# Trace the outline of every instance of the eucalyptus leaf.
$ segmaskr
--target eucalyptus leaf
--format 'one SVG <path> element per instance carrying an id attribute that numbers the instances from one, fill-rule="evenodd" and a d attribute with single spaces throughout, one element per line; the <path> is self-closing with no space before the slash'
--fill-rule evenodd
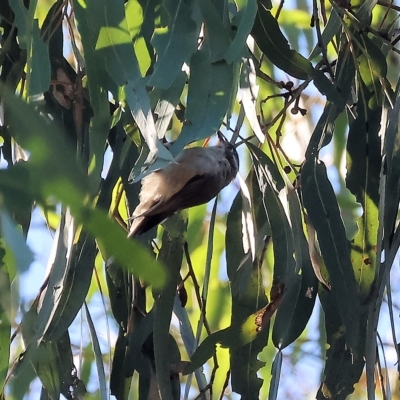
<path id="1" fill-rule="evenodd" d="M 223 119 L 227 112 L 232 90 L 233 74 L 233 66 L 228 64 L 224 61 L 212 63 L 210 52 L 210 44 L 208 39 L 197 52 L 193 54 L 190 63 L 191 71 L 188 94 L 187 107 L 185 114 L 185 122 L 181 133 L 176 141 L 171 147 L 171 151 L 175 156 L 189 143 L 208 137 L 216 132 L 220 127 Z"/>
<path id="2" fill-rule="evenodd" d="M 27 245 L 25 241 L 21 232 L 17 228 L 10 217 L 5 210 L 0 210 L 0 236 L 7 250 L 11 252 L 15 265 L 16 270 L 20 273 L 26 272 L 29 268 L 30 265 L 34 260 L 32 252 Z"/>
<path id="3" fill-rule="evenodd" d="M 158 56 L 158 59 L 154 67 L 154 71 L 147 83 L 150 86 L 166 89 L 170 86 L 180 72 L 184 62 L 188 62 L 192 53 L 196 51 L 197 42 L 200 26 L 193 17 L 195 5 L 195 1 L 191 0 L 186 2 L 182 0 L 165 0 L 164 6 L 169 15 L 169 21 L 168 26 L 157 28 L 154 33 L 152 44 L 155 48 Z"/>
<path id="4" fill-rule="evenodd" d="M 311 221 L 317 233 L 322 255 L 328 270 L 332 287 L 332 292 L 335 296 L 346 331 L 346 342 L 350 348 L 357 347 L 359 331 L 359 304 L 356 292 L 356 285 L 353 267 L 351 263 L 349 245 L 347 241 L 346 234 L 335 195 L 332 187 L 328 179 L 325 166 L 321 161 L 310 158 L 304 165 L 302 171 L 302 198 Z"/>
<path id="5" fill-rule="evenodd" d="M 290 75 L 296 78 L 305 80 L 312 74 L 313 68 L 310 62 L 296 51 L 291 49 L 286 39 L 283 35 L 281 31 L 278 23 L 269 10 L 263 5 L 261 1 L 258 1 L 258 9 L 254 24 L 251 33 L 260 49 L 267 58 L 277 67 L 281 69 Z"/>

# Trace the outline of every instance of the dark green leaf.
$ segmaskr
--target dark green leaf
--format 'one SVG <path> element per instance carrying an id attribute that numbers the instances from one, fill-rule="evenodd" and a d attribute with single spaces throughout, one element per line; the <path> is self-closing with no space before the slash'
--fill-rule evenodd
<path id="1" fill-rule="evenodd" d="M 304 163 L 301 176 L 303 202 L 312 223 L 317 233 L 321 252 L 328 270 L 332 287 L 332 292 L 336 297 L 337 304 L 346 330 L 346 343 L 351 348 L 356 348 L 359 332 L 359 307 L 356 292 L 356 285 L 353 267 L 351 263 L 349 245 L 347 241 L 346 234 L 334 191 L 328 179 L 325 166 L 321 161 L 311 158 Z"/>
<path id="2" fill-rule="evenodd" d="M 358 57 L 359 71 L 361 78 L 373 96 L 370 100 L 370 107 L 371 109 L 379 107 L 382 103 L 383 97 L 383 89 L 390 87 L 390 85 L 386 78 L 387 72 L 387 63 L 384 55 L 377 45 L 365 35 L 360 35 L 360 37 L 362 48 L 362 54 Z"/>
<path id="3" fill-rule="evenodd" d="M 177 286 L 180 280 L 180 271 L 183 255 L 183 232 L 186 228 L 186 224 L 179 215 L 174 216 L 177 233 L 172 238 L 167 230 L 165 230 L 162 239 L 162 246 L 160 251 L 159 258 L 166 266 L 168 271 L 168 279 L 164 287 L 157 295 L 154 311 L 154 329 L 153 331 L 155 367 L 157 371 L 157 384 L 161 397 L 167 399 L 177 399 L 174 395 L 172 366 L 180 364 L 180 355 L 174 340 L 170 337 L 169 330 L 176 291 Z M 166 343 L 171 343 L 169 346 L 165 346 Z"/>
<path id="4" fill-rule="evenodd" d="M 273 274 L 275 282 L 280 282 L 286 285 L 288 277 L 293 273 L 295 266 L 293 256 L 294 249 L 293 236 L 287 218 L 286 213 L 280 200 L 278 195 L 279 191 L 275 188 L 278 184 L 283 181 L 275 167 L 276 174 L 273 176 L 269 169 L 269 165 L 264 163 L 268 157 L 264 154 L 251 148 L 252 152 L 251 154 L 257 177 L 260 190 L 263 194 L 263 201 L 265 210 L 271 227 L 272 237 L 274 245 L 274 272 Z M 275 187 L 273 179 L 276 175 L 278 183 Z"/>
<path id="5" fill-rule="evenodd" d="M 299 201 L 293 188 L 288 188 L 288 196 L 290 216 L 294 239 L 296 267 L 289 278 L 287 288 L 283 296 L 283 299 L 277 311 L 273 328 L 272 339 L 275 346 L 281 350 L 296 340 L 304 330 L 310 318 L 314 306 L 318 288 L 318 283 L 312 267 L 308 247 L 302 226 L 301 213 Z"/>
<path id="6" fill-rule="evenodd" d="M 211 0 L 200 1 L 200 6 L 201 10 L 204 20 L 204 25 L 205 29 L 204 32 L 205 38 L 209 43 L 210 59 L 211 63 L 214 63 L 220 61 L 224 58 L 224 54 L 230 46 L 231 42 L 228 33 L 225 28 L 221 19 L 217 12 L 215 6 Z M 230 63 L 227 59 L 226 61 Z"/>
<path id="7" fill-rule="evenodd" d="M 50 69 L 49 50 L 47 45 L 43 41 L 40 34 L 40 30 L 38 26 L 38 22 L 35 18 L 32 28 L 32 43 L 30 52 L 31 56 L 28 60 L 28 68 L 30 68 L 28 76 L 28 95 L 31 97 L 36 95 L 40 95 L 47 90 L 50 84 Z"/>
<path id="8" fill-rule="evenodd" d="M 397 97 L 394 109 L 389 112 L 389 123 L 386 135 L 385 151 L 387 155 L 386 163 L 387 163 L 385 194 L 384 198 L 385 200 L 384 231 L 391 235 L 395 226 L 397 218 L 400 195 L 400 128 L 400 97 Z M 394 249 L 394 253 L 398 250 Z"/>
<path id="9" fill-rule="evenodd" d="M 313 72 L 313 68 L 311 63 L 305 58 L 295 51 L 291 49 L 286 39 L 282 33 L 276 19 L 272 16 L 270 11 L 258 0 L 258 10 L 251 33 L 260 49 L 267 58 L 277 67 L 281 69 L 290 75 L 296 78 L 306 80 Z"/>
<path id="10" fill-rule="evenodd" d="M 33 16 L 34 10 L 33 3 L 29 11 L 25 6 L 23 0 L 17 0 L 9 3 L 11 7 L 15 17 L 15 23 L 18 29 L 18 35 L 19 41 L 21 48 L 27 50 L 30 48 L 31 36 L 31 28 L 30 24 L 33 24 Z"/>
<path id="11" fill-rule="evenodd" d="M 268 400 L 277 400 L 280 379 L 282 367 L 283 355 L 281 351 L 278 351 L 273 361 L 272 366 L 271 375 L 272 375 Z"/>
<path id="12" fill-rule="evenodd" d="M 258 398 L 262 382 L 257 376 L 257 372 L 263 365 L 258 359 L 258 354 L 266 346 L 269 328 L 269 323 L 258 333 L 256 322 L 260 307 L 266 306 L 267 300 L 260 276 L 260 254 L 256 254 L 254 261 L 250 258 L 243 265 L 243 260 L 246 256 L 243 248 L 242 227 L 242 197 L 240 192 L 235 199 L 228 215 L 226 237 L 226 255 L 228 276 L 232 283 L 232 312 L 231 327 L 217 334 L 216 340 L 230 347 L 231 360 L 231 372 L 232 386 L 234 391 L 241 394 L 251 394 L 254 398 Z M 255 175 L 252 171 L 247 181 L 253 204 L 254 220 L 256 225 L 255 231 L 265 236 L 263 229 L 266 224 L 266 217 L 262 201 L 262 194 L 258 187 Z M 207 344 L 204 354 L 209 354 L 214 351 L 215 345 L 214 339 L 207 339 L 212 342 Z M 240 286 L 240 290 L 234 290 L 234 285 Z"/>
<path id="13" fill-rule="evenodd" d="M 362 304 L 369 295 L 372 283 L 375 278 L 379 218 L 378 214 L 379 202 L 379 184 L 381 169 L 381 141 L 379 136 L 382 110 L 380 108 L 372 110 L 368 108 L 368 93 L 366 89 L 357 104 L 358 114 L 357 119 L 351 123 L 347 143 L 348 158 L 346 183 L 348 188 L 355 195 L 357 202 L 362 206 L 362 216 L 357 220 L 358 232 L 351 244 L 351 258 Z"/>
<path id="14" fill-rule="evenodd" d="M 246 361 L 244 366 L 251 368 L 257 364 L 253 359 L 254 354 L 248 354 L 246 357 L 242 350 L 255 353 L 260 343 L 250 346 L 244 346 L 252 343 L 256 339 L 266 340 L 266 333 L 267 329 L 261 329 L 261 320 L 267 307 L 266 306 L 252 314 L 239 324 L 233 324 L 227 328 L 216 332 L 208 336 L 196 350 L 191 358 L 191 362 L 185 366 L 183 373 L 188 374 L 199 368 L 209 359 L 215 354 L 217 343 L 222 347 L 231 349 L 231 362 L 237 363 Z M 234 354 L 237 349 L 238 353 Z"/>
<path id="15" fill-rule="evenodd" d="M 184 367 L 183 373 L 184 375 L 189 374 L 193 372 L 197 369 L 201 367 L 215 354 L 216 350 L 216 346 L 220 341 L 222 339 L 227 336 L 226 330 L 222 330 L 214 333 L 210 335 L 204 340 L 191 357 L 191 362 Z"/>
<path id="16" fill-rule="evenodd" d="M 347 343 L 347 339 L 345 330 L 343 326 L 343 321 L 337 303 L 337 296 L 331 291 L 322 291 L 319 293 L 321 301 L 325 314 L 325 327 L 327 338 L 326 362 L 324 367 L 323 380 L 316 396 L 318 400 L 324 400 L 329 397 L 341 400 L 347 399 L 347 396 L 354 391 L 354 384 L 359 381 L 364 367 L 364 353 L 366 336 L 365 335 L 365 330 L 358 327 L 365 327 L 366 317 L 365 313 L 360 313 L 357 319 L 353 321 L 354 327 L 360 329 L 356 345 L 350 349 Z"/>
<path id="17" fill-rule="evenodd" d="M 2 322 L 0 325 L 0 346 L 2 357 L 0 357 L 0 386 L 4 387 L 6 378 L 8 373 L 10 354 L 11 321 L 12 304 L 11 303 L 11 278 L 10 273 L 11 267 L 6 264 L 6 252 L 0 239 L 0 319 Z"/>
<path id="18" fill-rule="evenodd" d="M 60 296 L 57 308 L 45 336 L 45 340 L 57 340 L 69 327 L 82 307 L 89 289 L 90 283 L 92 278 L 94 263 L 97 252 L 95 240 L 90 237 L 85 233 L 81 233 L 78 241 L 72 250 L 72 254 L 69 260 L 68 272 L 63 281 L 63 289 L 61 293 L 56 292 Z"/>
<path id="19" fill-rule="evenodd" d="M 246 45 L 246 41 L 253 27 L 254 22 L 257 11 L 257 0 L 247 0 L 244 5 L 242 1 L 242 3 L 238 13 L 234 16 L 233 23 L 237 29 L 233 40 L 228 50 L 225 55 L 225 60 L 229 63 L 236 61 L 240 58 Z"/>
<path id="20" fill-rule="evenodd" d="M 93 345 L 93 349 L 95 356 L 98 377 L 100 389 L 100 395 L 102 400 L 106 400 L 108 397 L 108 392 L 106 384 L 106 377 L 104 369 L 104 365 L 102 357 L 102 354 L 96 330 L 88 308 L 86 303 L 84 303 L 89 329 L 91 337 L 91 341 Z"/>
<path id="21" fill-rule="evenodd" d="M 314 48 L 309 57 L 310 61 L 311 60 L 318 56 L 321 52 L 322 46 L 326 46 L 334 37 L 339 31 L 342 25 L 341 16 L 337 13 L 335 9 L 332 9 L 327 23 L 322 33 L 322 43 L 317 43 Z"/>
<path id="22" fill-rule="evenodd" d="M 86 168 L 90 170 L 91 185 L 97 190 L 101 178 L 101 174 L 103 166 L 104 150 L 104 145 L 109 132 L 111 119 L 108 98 L 108 91 L 115 94 L 117 90 L 116 86 L 112 81 L 106 71 L 105 64 L 105 60 L 102 56 L 101 52 L 95 50 L 98 37 L 102 28 L 107 25 L 105 21 L 106 17 L 105 11 L 107 0 L 89 0 L 85 5 L 78 0 L 74 0 L 74 14 L 78 22 L 78 28 L 81 36 L 83 48 L 85 55 L 85 65 L 86 73 L 89 78 L 88 85 L 90 96 L 90 104 L 93 110 L 94 115 L 91 121 L 89 129 L 90 154 Z"/>
<path id="23" fill-rule="evenodd" d="M 77 398 L 85 395 L 86 391 L 84 384 L 77 378 L 73 361 L 71 346 L 68 332 L 66 332 L 55 342 L 42 342 L 37 345 L 37 349 L 33 352 L 26 351 L 23 358 L 19 360 L 19 364 L 16 370 L 16 379 L 23 383 L 25 375 L 20 372 L 25 371 L 24 366 L 28 360 L 32 363 L 37 375 L 40 379 L 43 386 L 51 399 L 58 399 L 61 393 L 67 398 L 72 396 Z M 38 315 L 36 310 L 38 303 L 36 300 L 29 311 L 25 314 L 21 323 L 21 329 L 24 341 L 26 346 L 30 347 L 35 339 L 36 334 L 35 330 L 38 324 Z"/>
<path id="24" fill-rule="evenodd" d="M 340 111 L 344 109 L 346 104 L 347 99 L 343 95 L 321 71 L 314 69 L 311 73 L 312 78 L 313 76 L 315 86 L 320 92 L 326 96 L 328 101 L 332 102 Z"/>
<path id="25" fill-rule="evenodd" d="M 266 154 L 260 149 L 256 146 L 249 142 L 245 143 L 249 148 L 252 154 L 253 158 L 257 160 L 258 163 L 262 164 L 265 168 L 271 175 L 272 181 L 274 185 L 278 191 L 282 190 L 285 186 L 285 183 L 280 172 L 278 168 Z"/>
<path id="26" fill-rule="evenodd" d="M 338 110 L 334 104 L 328 103 L 325 108 L 315 128 L 306 151 L 306 157 L 312 156 L 315 157 L 323 146 L 325 146 L 331 141 L 334 129 L 334 122 L 338 115 Z"/>

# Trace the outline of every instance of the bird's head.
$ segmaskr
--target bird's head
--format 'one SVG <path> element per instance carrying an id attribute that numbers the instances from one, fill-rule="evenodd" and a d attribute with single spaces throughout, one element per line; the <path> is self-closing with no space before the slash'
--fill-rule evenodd
<path id="1" fill-rule="evenodd" d="M 234 173 L 233 175 L 235 176 L 239 169 L 239 159 L 238 154 L 234 145 L 230 143 L 224 135 L 219 131 L 217 133 L 219 140 L 217 145 L 223 147 L 225 151 L 225 156 L 229 162 L 231 166 Z"/>

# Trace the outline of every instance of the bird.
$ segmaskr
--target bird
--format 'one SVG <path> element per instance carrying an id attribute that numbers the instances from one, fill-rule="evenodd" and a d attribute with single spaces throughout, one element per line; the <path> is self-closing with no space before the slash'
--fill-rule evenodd
<path id="1" fill-rule="evenodd" d="M 217 133 L 219 139 L 216 145 L 208 147 L 194 147 L 185 149 L 173 160 L 167 164 L 164 168 L 154 171 L 142 179 L 139 197 L 140 202 L 132 214 L 132 223 L 129 230 L 128 238 L 139 236 L 152 228 L 165 221 L 168 217 L 181 210 L 206 203 L 218 195 L 221 190 L 234 180 L 239 169 L 239 158 L 235 147 L 225 137 L 222 133 Z"/>

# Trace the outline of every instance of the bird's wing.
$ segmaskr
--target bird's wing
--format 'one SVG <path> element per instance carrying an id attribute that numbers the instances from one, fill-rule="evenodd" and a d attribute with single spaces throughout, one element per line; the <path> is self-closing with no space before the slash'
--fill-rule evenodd
<path id="1" fill-rule="evenodd" d="M 168 204 L 170 199 L 180 192 L 189 182 L 193 182 L 201 177 L 212 173 L 208 160 L 204 158 L 204 149 L 200 148 L 186 149 L 174 162 L 169 164 L 164 169 L 156 171 L 145 177 L 142 181 L 142 186 L 140 196 L 140 204 L 136 209 L 133 216 L 136 218 L 140 216 L 145 216 L 167 211 L 171 208 Z"/>

